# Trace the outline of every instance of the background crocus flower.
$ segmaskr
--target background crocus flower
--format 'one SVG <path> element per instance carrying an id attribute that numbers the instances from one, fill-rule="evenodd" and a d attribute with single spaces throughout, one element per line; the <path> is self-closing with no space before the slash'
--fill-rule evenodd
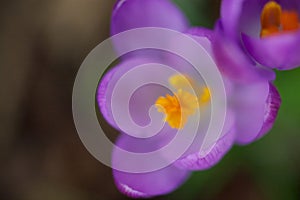
<path id="1" fill-rule="evenodd" d="M 221 8 L 221 23 L 223 34 L 240 47 L 239 52 L 236 56 L 240 56 L 242 52 L 246 54 L 250 54 L 253 59 L 258 63 L 269 68 L 274 68 L 282 70 L 291 69 L 300 66 L 300 33 L 299 29 L 300 15 L 300 2 L 297 0 L 278 0 L 274 1 L 266 0 L 223 0 Z"/>

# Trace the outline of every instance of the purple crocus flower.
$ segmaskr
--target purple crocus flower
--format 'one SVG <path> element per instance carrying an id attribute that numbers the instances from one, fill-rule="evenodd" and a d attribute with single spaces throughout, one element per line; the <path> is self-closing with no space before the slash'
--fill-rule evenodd
<path id="1" fill-rule="evenodd" d="M 184 153 L 171 164 L 164 168 L 148 172 L 139 173 L 127 172 L 113 169 L 114 180 L 119 190 L 128 196 L 137 198 L 144 197 L 151 197 L 171 192 L 184 183 L 189 176 L 191 170 L 204 170 L 210 168 L 220 161 L 236 141 L 242 144 L 247 144 L 261 137 L 271 128 L 276 117 L 280 101 L 279 95 L 275 87 L 268 80 L 273 78 L 273 74 L 264 69 L 256 69 L 240 68 L 239 72 L 245 75 L 250 71 L 247 84 L 232 82 L 232 76 L 225 77 L 229 106 L 221 136 L 216 143 L 200 153 L 199 146 L 202 142 L 205 129 L 198 129 L 195 141 Z M 193 121 L 193 116 L 197 110 L 205 112 L 210 102 L 210 91 L 194 78 L 194 72 L 187 67 L 177 66 L 175 61 L 173 68 L 181 73 L 170 76 L 166 76 L 154 70 L 138 74 L 138 78 L 160 76 L 168 81 L 171 86 L 178 91 L 174 94 L 162 87 L 151 85 L 144 86 L 134 94 L 129 104 L 129 110 L 135 122 L 143 126 L 149 123 L 148 109 L 154 104 L 156 105 L 156 113 L 165 115 L 165 124 L 156 136 L 148 138 L 135 138 L 123 132 L 114 118 L 111 106 L 113 95 L 113 89 L 122 76 L 137 66 L 148 63 L 156 63 L 169 64 L 170 58 L 164 60 L 136 55 L 129 57 L 123 57 L 121 63 L 108 71 L 99 84 L 97 96 L 98 105 L 105 119 L 121 133 L 117 140 L 116 145 L 125 150 L 136 153 L 146 153 L 155 151 L 166 145 L 176 136 L 188 138 L 189 134 L 184 128 L 190 123 L 198 123 Z M 163 27 L 183 32 L 191 37 L 200 36 L 194 39 L 199 43 L 213 56 L 211 44 L 215 42 L 216 35 L 210 30 L 195 28 L 191 30 L 184 16 L 173 3 L 167 0 L 119 0 L 114 8 L 111 25 L 111 31 L 113 35 L 130 29 L 142 27 Z M 123 156 L 122 152 L 116 148 L 112 155 L 112 166 L 131 166 L 140 167 L 153 164 L 153 160 L 146 160 L 142 162 L 132 162 Z M 188 82 L 196 92 L 196 97 L 185 87 Z M 120 98 L 117 105 L 121 108 L 128 105 Z M 161 160 L 170 159 L 170 154 L 161 154 Z M 116 41 L 115 45 L 117 50 L 122 47 Z M 220 69 L 224 66 L 219 62 Z M 186 105 L 182 109 L 181 105 Z"/>
<path id="2" fill-rule="evenodd" d="M 300 12 L 300 1 L 296 0 L 223 0 L 221 8 L 221 20 L 217 28 L 222 31 L 221 36 L 227 38 L 234 43 L 227 42 L 224 47 L 220 42 L 218 46 L 225 48 L 232 57 L 236 57 L 247 63 L 254 62 L 250 59 L 254 59 L 258 63 L 269 68 L 273 68 L 281 70 L 285 70 L 294 68 L 300 65 Z M 247 58 L 248 53 L 251 57 L 251 58 Z"/>
<path id="3" fill-rule="evenodd" d="M 156 135 L 150 138 L 144 139 L 132 137 L 122 132 L 113 117 L 111 102 L 113 89 L 120 78 L 131 69 L 142 64 L 152 62 L 161 62 L 158 60 L 151 60 L 141 57 L 136 56 L 132 57 L 125 57 L 122 62 L 109 71 L 101 80 L 98 90 L 97 100 L 101 111 L 105 119 L 114 127 L 122 133 L 117 140 L 116 145 L 125 150 L 137 153 L 142 153 L 154 151 L 169 143 L 172 138 L 179 135 L 178 130 L 184 129 L 185 125 L 192 121 L 190 118 L 201 104 L 201 111 L 210 101 L 209 89 L 203 88 L 199 89 L 199 98 L 195 98 L 192 94 L 185 90 L 184 82 L 181 75 L 176 75 L 164 78 L 169 79 L 171 86 L 178 90 L 176 96 L 164 88 L 161 88 L 154 85 L 143 87 L 142 93 L 135 93 L 129 105 L 130 112 L 136 122 L 142 125 L 147 124 L 149 120 L 147 115 L 147 111 L 151 105 L 156 104 L 157 112 L 164 115 L 166 123 L 161 131 Z M 162 169 L 146 173 L 135 173 L 113 170 L 115 182 L 119 190 L 125 194 L 132 197 L 149 197 L 169 193 L 178 187 L 186 180 L 190 173 L 189 170 L 197 170 L 210 168 L 218 162 L 232 146 L 235 138 L 233 117 L 229 113 L 226 117 L 226 125 L 222 132 L 221 137 L 211 149 L 207 149 L 206 155 L 201 155 L 196 151 L 200 148 L 196 141 L 185 153 L 172 164 Z M 146 27 L 160 27 L 167 28 L 182 32 L 189 28 L 187 21 L 184 16 L 176 6 L 167 0 L 129 0 L 125 1 L 118 1 L 113 12 L 111 29 L 112 35 L 133 28 Z M 129 161 L 121 155 L 121 152 L 116 149 L 113 153 L 112 162 L 113 167 L 120 163 L 125 165 Z M 184 75 L 185 79 L 190 83 L 194 82 L 192 72 L 186 69 L 174 67 Z M 146 160 L 142 163 L 130 163 L 136 166 L 151 165 L 151 161 Z M 178 101 L 186 105 L 184 109 L 178 109 Z M 198 133 L 195 140 L 203 140 L 203 134 Z M 128 106 L 121 98 L 118 106 Z M 141 73 L 138 77 L 148 76 L 152 74 L 146 73 Z M 166 159 L 170 157 L 172 153 L 160 156 Z M 120 44 L 116 44 L 118 50 Z M 155 72 L 152 76 L 157 76 Z"/>

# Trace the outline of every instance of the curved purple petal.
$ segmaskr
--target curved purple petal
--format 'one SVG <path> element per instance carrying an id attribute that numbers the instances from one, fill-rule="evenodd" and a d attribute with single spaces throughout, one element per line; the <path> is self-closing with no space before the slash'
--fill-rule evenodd
<path id="1" fill-rule="evenodd" d="M 215 145 L 205 157 L 204 155 L 204 157 L 197 153 L 193 154 L 190 155 L 184 158 L 177 161 L 175 164 L 181 168 L 192 170 L 204 170 L 208 169 L 212 167 L 220 161 L 224 156 L 231 148 L 234 142 L 235 136 L 234 136 L 235 131 L 231 129 L 231 131 L 218 141 Z"/>
<path id="2" fill-rule="evenodd" d="M 237 28 L 238 34 L 239 39 L 240 37 L 240 33 L 246 33 L 247 35 L 256 36 L 258 37 L 260 35 L 261 27 L 260 18 L 261 20 L 261 12 L 265 3 L 269 1 L 270 0 L 245 0 L 242 7 L 241 14 L 238 18 L 239 18 L 238 29 Z"/>
<path id="3" fill-rule="evenodd" d="M 242 82 L 243 83 L 256 81 L 269 80 L 275 80 L 275 72 L 269 69 L 261 67 L 255 64 L 246 53 L 238 42 L 235 41 L 228 38 L 224 37 L 224 33 L 221 22 L 216 24 L 215 36 L 212 45 L 213 50 L 215 59 L 217 64 L 219 68 L 225 75 L 238 82 Z"/>
<path id="4" fill-rule="evenodd" d="M 194 27 L 190 28 L 184 33 L 190 36 L 198 42 L 201 46 L 205 48 L 205 50 L 210 54 L 208 55 L 213 56 L 212 43 L 214 39 L 215 35 L 213 30 L 208 29 L 200 27 Z"/>
<path id="5" fill-rule="evenodd" d="M 300 2 L 297 0 L 276 0 L 276 2 L 280 4 L 282 6 L 283 10 L 294 10 L 298 12 L 299 14 L 300 12 Z"/>
<path id="6" fill-rule="evenodd" d="M 231 39 L 238 41 L 240 40 L 240 33 L 245 33 L 252 36 L 259 36 L 260 32 L 260 17 L 263 6 L 270 0 L 223 0 L 221 7 L 221 20 L 223 24 L 224 28 L 224 34 Z"/>
<path id="7" fill-rule="evenodd" d="M 111 102 L 111 98 L 115 85 L 117 82 L 126 72 L 135 67 L 142 64 L 147 63 L 147 61 L 142 59 L 127 59 L 111 69 L 103 76 L 99 84 L 97 92 L 97 102 L 101 112 L 108 123 L 114 127 L 118 129 L 114 120 L 110 106 Z M 119 103 L 122 103 L 121 99 Z"/>
<path id="8" fill-rule="evenodd" d="M 121 79 L 124 76 L 132 69 L 141 65 L 152 63 L 161 63 L 158 61 L 146 59 L 127 59 L 122 62 L 107 72 L 101 80 L 97 92 L 97 100 L 100 110 L 104 117 L 111 125 L 117 129 L 119 129 L 114 118 L 112 110 L 112 96 L 115 89 L 116 85 Z M 145 126 L 149 124 L 151 120 L 149 116 L 149 110 L 152 105 L 154 105 L 158 97 L 163 96 L 171 92 L 167 88 L 160 86 L 156 84 L 147 84 L 145 85 L 140 85 L 138 89 L 134 90 L 134 92 L 130 98 L 128 103 L 124 98 L 115 98 L 115 106 L 128 108 L 134 123 L 138 124 L 140 126 Z M 148 71 L 144 73 L 141 69 L 137 72 L 134 72 L 134 76 L 128 81 L 122 83 L 123 88 L 120 95 L 122 97 L 127 95 L 129 91 L 133 90 L 135 86 L 137 81 L 145 80 L 145 77 L 154 77 L 158 79 L 167 81 L 169 77 L 165 77 L 165 73 L 157 74 L 157 68 L 152 70 L 149 65 Z M 120 117 L 126 117 L 125 115 Z"/>
<path id="9" fill-rule="evenodd" d="M 281 99 L 280 95 L 278 91 L 274 85 L 270 83 L 269 85 L 270 89 L 270 90 L 265 106 L 265 110 L 264 121 L 263 126 L 256 138 L 256 140 L 261 138 L 262 137 L 267 133 L 268 133 L 273 126 L 274 123 L 277 117 L 278 113 L 281 103 Z"/>
<path id="10" fill-rule="evenodd" d="M 181 159 L 177 160 L 175 163 L 175 165 L 183 169 L 192 170 L 205 170 L 210 168 L 217 164 L 231 148 L 234 144 L 236 132 L 234 124 L 234 117 L 230 111 L 227 114 L 224 126 L 221 134 L 219 139 L 213 144 L 202 152 L 199 152 L 199 149 L 202 143 L 203 138 L 199 134 L 200 139 L 199 138 L 195 138 L 194 142 Z"/>
<path id="11" fill-rule="evenodd" d="M 119 68 L 115 67 L 107 72 L 101 80 L 97 90 L 97 102 L 100 110 L 103 116 L 110 125 L 116 128 L 117 128 L 113 119 L 110 109 L 109 110 L 107 104 L 108 102 L 108 92 L 110 91 L 107 91 L 109 84 L 110 86 L 110 81 L 117 70 Z"/>
<path id="12" fill-rule="evenodd" d="M 214 37 L 214 32 L 213 30 L 201 27 L 192 27 L 188 29 L 185 33 L 193 36 L 204 37 L 208 39 L 209 39 L 210 42 L 212 42 Z"/>
<path id="13" fill-rule="evenodd" d="M 199 39 L 195 38 L 210 54 L 216 58 L 216 62 L 219 68 L 224 74 L 228 76 L 232 79 L 244 82 L 252 81 L 271 80 L 275 79 L 275 74 L 273 71 L 256 66 L 254 62 L 249 58 L 238 44 L 234 41 L 224 38 L 223 34 L 222 25 L 218 22 L 215 32 L 211 30 L 203 28 L 194 27 L 187 30 L 186 33 L 193 36 L 203 37 L 207 38 L 210 42 L 209 44 L 203 40 L 200 41 Z"/>
<path id="14" fill-rule="evenodd" d="M 223 0 L 221 4 L 221 11 L 220 16 L 221 14 L 221 20 L 223 24 L 224 30 L 224 31 L 227 35 L 233 39 L 234 38 L 238 38 L 239 36 L 238 27 L 239 25 L 239 21 L 242 10 L 243 4 L 245 0 Z"/>
<path id="15" fill-rule="evenodd" d="M 243 34 L 242 37 L 245 47 L 251 56 L 258 62 L 263 65 L 271 68 L 275 68 L 281 70 L 285 70 L 292 69 L 300 65 L 300 31 L 294 33 L 289 33 L 273 36 L 267 37 L 262 39 L 258 38 L 254 38 Z"/>
<path id="16" fill-rule="evenodd" d="M 113 175 L 117 186 L 120 191 L 126 195 L 130 197 L 137 198 L 147 198 L 159 195 L 170 193 L 184 183 L 189 176 L 189 172 L 185 170 L 178 169 L 173 164 L 162 169 L 147 173 L 132 173 L 122 172 L 117 170 L 113 170 Z M 155 140 L 151 139 L 138 139 L 130 137 L 122 133 L 115 144 L 123 149 L 131 152 L 140 153 L 144 153 L 156 148 L 159 146 Z M 115 163 L 127 165 L 125 164 L 129 161 L 125 157 L 118 155 L 118 151 L 114 151 L 112 159 L 113 167 Z M 139 166 L 150 164 L 151 166 L 151 162 L 145 156 L 145 162 L 135 163 L 129 163 L 138 167 Z"/>
<path id="17" fill-rule="evenodd" d="M 241 85 L 236 86 L 235 94 L 231 103 L 234 108 L 236 116 L 237 139 L 237 143 L 242 144 L 248 144 L 256 140 L 261 131 L 266 124 L 264 123 L 269 121 L 266 118 L 266 113 L 267 113 L 266 109 L 269 96 L 270 92 L 270 86 L 268 82 L 263 82 L 250 85 Z"/>
<path id="18" fill-rule="evenodd" d="M 111 34 L 114 35 L 121 32 L 131 29 L 135 28 L 148 27 L 158 27 L 167 28 L 181 32 L 185 30 L 188 26 L 187 20 L 183 14 L 175 4 L 168 0 L 121 0 L 116 3 L 112 16 L 111 23 Z"/>

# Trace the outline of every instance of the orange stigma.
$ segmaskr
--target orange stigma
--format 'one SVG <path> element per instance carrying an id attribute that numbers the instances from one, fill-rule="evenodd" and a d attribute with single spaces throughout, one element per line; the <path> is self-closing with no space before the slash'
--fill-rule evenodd
<path id="1" fill-rule="evenodd" d="M 181 129 L 183 128 L 187 121 L 189 116 L 193 115 L 196 111 L 199 106 L 197 96 L 194 95 L 188 92 L 182 90 L 178 90 L 178 92 L 173 96 L 172 96 L 168 94 L 164 97 L 159 97 L 156 102 L 156 107 L 157 105 L 158 112 L 161 112 L 165 114 L 165 121 L 169 123 L 169 124 L 172 128 Z"/>
<path id="2" fill-rule="evenodd" d="M 261 16 L 261 32 L 259 36 L 264 37 L 272 35 L 284 33 L 292 31 L 296 31 L 300 28 L 299 17 L 297 12 L 295 11 L 291 11 L 283 10 L 279 4 L 274 1 L 268 1 L 270 2 L 266 3 L 262 11 Z"/>
<path id="3" fill-rule="evenodd" d="M 193 79 L 186 75 L 174 75 L 169 78 L 169 84 L 177 91 L 172 96 L 168 94 L 165 96 L 161 96 L 156 100 L 155 104 L 158 112 L 164 113 L 165 117 L 165 121 L 169 124 L 169 126 L 175 129 L 182 129 L 187 122 L 189 117 L 195 114 L 200 107 L 207 105 L 210 101 L 211 97 L 209 88 L 205 87 L 201 87 L 197 85 L 197 84 Z M 191 92 L 194 91 L 195 93 Z"/>

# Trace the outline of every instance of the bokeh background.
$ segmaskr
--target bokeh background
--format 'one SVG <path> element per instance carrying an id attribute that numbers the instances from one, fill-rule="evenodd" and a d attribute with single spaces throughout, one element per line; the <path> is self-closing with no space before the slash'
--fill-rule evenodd
<path id="1" fill-rule="evenodd" d="M 82 145 L 74 126 L 72 116 L 71 100 L 73 83 L 78 69 L 86 55 L 99 43 L 109 37 L 109 27 L 111 11 L 115 0 L 2 0 L 0 8 L 0 110 L 0 156 L 1 160 L 0 171 L 0 200 L 7 200 L 117 200 L 128 199 L 117 191 L 111 175 L 111 169 L 103 165 L 92 157 Z M 172 194 L 156 198 L 173 200 L 178 199 L 204 200 L 227 199 L 256 199 L 260 200 L 277 199 L 300 199 L 300 90 L 300 69 L 279 73 L 275 83 L 281 93 L 283 101 L 276 124 L 271 132 L 261 140 L 245 147 L 235 146 L 218 165 L 209 170 L 201 172 L 195 172 L 188 182 Z M 175 0 L 189 18 L 192 25 L 199 25 L 211 28 L 218 17 L 220 0 Z M 116 133 L 103 122 L 112 135 Z"/>

